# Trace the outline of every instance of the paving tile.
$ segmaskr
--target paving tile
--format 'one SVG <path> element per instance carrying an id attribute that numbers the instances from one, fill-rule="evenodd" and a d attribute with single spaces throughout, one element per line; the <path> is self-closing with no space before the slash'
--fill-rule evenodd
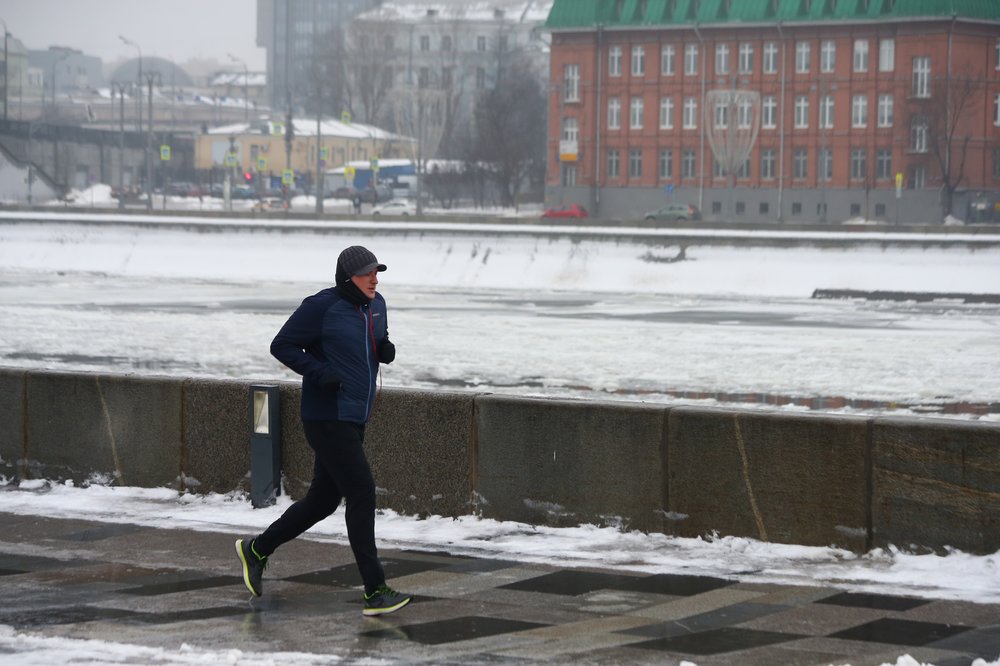
<path id="1" fill-rule="evenodd" d="M 727 627 L 706 631 L 650 640 L 632 644 L 630 647 L 694 655 L 710 655 L 745 650 L 750 648 L 797 640 L 803 637 L 798 635 L 732 627 Z"/>
<path id="2" fill-rule="evenodd" d="M 896 611 L 907 611 L 928 604 L 930 600 L 905 597 L 900 597 L 877 594 L 843 592 L 819 600 L 815 603 L 818 603 L 854 607 Z"/>
<path id="3" fill-rule="evenodd" d="M 894 618 L 883 618 L 831 634 L 830 637 L 869 642 L 886 643 L 908 646 L 923 646 L 968 631 L 972 628 L 965 626 L 912 621 Z"/>
<path id="4" fill-rule="evenodd" d="M 483 637 L 522 631 L 542 627 L 547 625 L 514 620 L 488 617 L 466 616 L 420 624 L 401 625 L 392 630 L 381 630 L 374 632 L 366 632 L 364 636 L 394 638 L 404 636 L 409 640 L 428 645 L 437 645 L 475 639 Z"/>

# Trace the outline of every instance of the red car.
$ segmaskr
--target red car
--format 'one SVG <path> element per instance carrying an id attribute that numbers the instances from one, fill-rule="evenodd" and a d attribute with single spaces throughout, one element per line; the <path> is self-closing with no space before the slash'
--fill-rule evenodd
<path id="1" fill-rule="evenodd" d="M 543 218 L 586 218 L 590 215 L 585 207 L 574 204 L 556 209 L 547 209 L 542 215 Z"/>

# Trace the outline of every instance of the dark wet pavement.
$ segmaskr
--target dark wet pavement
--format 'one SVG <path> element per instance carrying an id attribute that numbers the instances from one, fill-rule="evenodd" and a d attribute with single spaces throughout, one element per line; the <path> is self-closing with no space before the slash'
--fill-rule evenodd
<path id="1" fill-rule="evenodd" d="M 603 569 L 569 569 L 509 561 L 452 556 L 448 553 L 381 550 L 390 585 L 415 595 L 415 602 L 397 613 L 379 618 L 363 618 L 356 570 L 348 546 L 299 539 L 282 547 L 269 563 L 263 597 L 251 600 L 241 581 L 233 541 L 242 534 L 143 527 L 0 513 L 0 579 L 4 584 L 0 623 L 33 635 L 95 639 L 179 650 L 183 644 L 206 650 L 240 649 L 249 652 L 306 652 L 326 655 L 339 663 L 414 664 L 554 663 L 559 664 L 727 664 L 758 665 L 895 664 L 901 654 L 941 666 L 968 666 L 976 657 L 994 661 L 1000 653 L 1000 605 L 852 593 L 831 588 L 741 583 L 707 576 L 649 575 Z"/>

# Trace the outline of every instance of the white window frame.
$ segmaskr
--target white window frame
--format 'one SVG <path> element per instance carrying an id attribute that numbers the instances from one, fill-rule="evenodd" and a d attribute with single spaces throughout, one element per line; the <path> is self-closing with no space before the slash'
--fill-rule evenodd
<path id="1" fill-rule="evenodd" d="M 661 51 L 661 76 L 673 76 L 675 73 L 676 50 L 674 44 L 667 44 L 662 46 Z"/>
<path id="2" fill-rule="evenodd" d="M 698 74 L 698 69 L 699 49 L 698 44 L 685 44 L 684 63 L 684 76 L 694 76 Z"/>
<path id="3" fill-rule="evenodd" d="M 801 95 L 795 98 L 794 107 L 794 129 L 807 129 L 809 126 L 809 96 Z"/>
<path id="4" fill-rule="evenodd" d="M 674 102 L 673 97 L 665 96 L 660 98 L 659 125 L 660 129 L 673 129 L 674 125 L 673 119 L 674 113 Z"/>
<path id="5" fill-rule="evenodd" d="M 761 149 L 760 154 L 760 178 L 763 180 L 774 180 L 776 177 L 776 150 L 772 148 L 767 149 Z"/>
<path id="6" fill-rule="evenodd" d="M 819 106 L 818 127 L 821 129 L 833 129 L 834 123 L 835 104 L 833 95 L 825 95 L 819 99 Z"/>
<path id="7" fill-rule="evenodd" d="M 609 130 L 617 130 L 621 129 L 621 101 L 619 97 L 612 97 L 608 99 L 608 105 L 607 122 Z"/>
<path id="8" fill-rule="evenodd" d="M 608 73 L 609 77 L 620 77 L 622 74 L 622 47 L 617 45 L 609 46 L 608 59 Z"/>
<path id="9" fill-rule="evenodd" d="M 754 50 L 754 44 L 747 42 L 739 44 L 739 49 L 738 72 L 741 74 L 752 74 L 753 70 Z"/>
<path id="10" fill-rule="evenodd" d="M 762 98 L 761 111 L 761 125 L 762 129 L 776 129 L 777 107 L 777 98 L 774 96 L 765 96 Z"/>
<path id="11" fill-rule="evenodd" d="M 682 169 L 681 178 L 691 179 L 697 177 L 697 155 L 695 150 L 691 149 L 685 149 L 682 153 Z"/>
<path id="12" fill-rule="evenodd" d="M 778 69 L 777 65 L 778 61 L 778 44 L 775 42 L 766 42 L 763 47 L 762 64 L 762 70 L 764 74 L 776 74 Z"/>
<path id="13" fill-rule="evenodd" d="M 835 71 L 836 57 L 836 42 L 833 40 L 824 40 L 821 42 L 820 63 L 820 71 L 823 73 L 831 73 Z"/>
<path id="14" fill-rule="evenodd" d="M 809 73 L 811 56 L 811 43 L 807 41 L 797 41 L 795 49 L 795 72 L 802 74 Z"/>
<path id="15" fill-rule="evenodd" d="M 673 180 L 673 165 L 672 161 L 673 157 L 673 153 L 672 149 L 667 148 L 659 150 L 658 168 L 660 180 Z"/>
<path id="16" fill-rule="evenodd" d="M 892 94 L 880 94 L 878 102 L 878 117 L 877 122 L 879 128 L 892 127 L 894 122 L 894 99 Z"/>
<path id="17" fill-rule="evenodd" d="M 617 149 L 608 149 L 606 153 L 606 171 L 608 179 L 616 179 L 620 178 L 620 151 Z"/>
<path id="18" fill-rule="evenodd" d="M 713 111 L 713 126 L 717 129 L 724 129 L 728 127 L 729 120 L 728 115 L 729 105 L 728 101 L 722 100 L 718 100 Z"/>
<path id="19" fill-rule="evenodd" d="M 868 97 L 864 94 L 859 94 L 852 97 L 852 128 L 862 128 L 867 127 L 868 121 Z"/>
<path id="20" fill-rule="evenodd" d="M 857 180 L 862 181 L 867 179 L 867 150 L 863 148 L 852 148 L 850 152 L 850 172 L 849 176 L 850 180 Z"/>
<path id="21" fill-rule="evenodd" d="M 636 45 L 632 47 L 631 54 L 631 75 L 635 77 L 641 77 L 645 75 L 645 47 L 642 45 Z"/>
<path id="22" fill-rule="evenodd" d="M 929 129 L 927 117 L 917 115 L 911 119 L 910 134 L 910 151 L 916 153 L 924 153 L 928 152 L 928 139 Z"/>
<path id="23" fill-rule="evenodd" d="M 833 175 L 833 152 L 829 147 L 821 148 L 817 151 L 817 179 L 822 182 L 831 182 Z"/>
<path id="24" fill-rule="evenodd" d="M 579 122 L 577 118 L 571 116 L 563 118 L 562 124 L 561 135 L 562 140 L 577 142 L 579 138 Z"/>
<path id="25" fill-rule="evenodd" d="M 994 126 L 1000 127 L 1000 93 L 997 93 L 994 100 Z"/>
<path id="26" fill-rule="evenodd" d="M 912 83 L 912 96 L 916 98 L 930 98 L 930 81 L 931 65 L 929 56 L 915 56 L 912 61 L 913 66 Z"/>
<path id="27" fill-rule="evenodd" d="M 885 148 L 878 148 L 876 151 L 876 180 L 889 180 L 893 178 L 892 167 L 892 150 Z"/>
<path id="28" fill-rule="evenodd" d="M 730 54 L 729 45 L 725 43 L 717 43 L 715 49 L 715 75 L 729 75 L 729 56 Z"/>
<path id="29" fill-rule="evenodd" d="M 641 148 L 629 148 L 628 179 L 638 179 L 642 178 L 643 162 L 643 152 Z"/>
<path id="30" fill-rule="evenodd" d="M 879 40 L 879 72 L 892 72 L 895 68 L 895 42 L 894 38 L 884 38 Z"/>
<path id="31" fill-rule="evenodd" d="M 579 90 L 580 78 L 580 70 L 578 64 L 568 64 L 564 66 L 564 102 L 580 102 Z"/>
<path id="32" fill-rule="evenodd" d="M 853 72 L 868 72 L 869 62 L 869 41 L 866 39 L 854 39 L 853 52 Z"/>
<path id="33" fill-rule="evenodd" d="M 630 101 L 630 129 L 643 129 L 644 104 L 644 98 L 640 96 L 636 97 L 632 97 Z"/>
<path id="34" fill-rule="evenodd" d="M 792 176 L 794 180 L 804 180 L 808 178 L 808 150 L 803 148 L 795 148 L 792 152 L 792 164 L 793 172 Z"/>
<path id="35" fill-rule="evenodd" d="M 697 99 L 693 97 L 689 97 L 684 100 L 683 115 L 683 129 L 688 130 L 692 130 L 697 129 Z"/>
<path id="36" fill-rule="evenodd" d="M 752 115 L 752 106 L 749 100 L 742 100 L 737 107 L 737 127 L 740 129 L 748 129 L 751 127 Z"/>

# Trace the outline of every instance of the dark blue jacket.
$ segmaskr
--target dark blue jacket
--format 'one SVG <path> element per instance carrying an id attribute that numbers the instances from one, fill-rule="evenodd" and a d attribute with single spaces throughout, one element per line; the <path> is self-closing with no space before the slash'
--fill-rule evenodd
<path id="1" fill-rule="evenodd" d="M 327 288 L 305 299 L 283 326 L 272 342 L 270 349 L 272 355 L 292 370 L 302 375 L 301 414 L 302 421 L 320 421 L 339 420 L 365 424 L 370 416 L 376 392 L 376 381 L 379 368 L 377 347 L 388 339 L 386 303 L 380 293 L 368 304 L 356 305 L 347 300 L 334 288 Z"/>

